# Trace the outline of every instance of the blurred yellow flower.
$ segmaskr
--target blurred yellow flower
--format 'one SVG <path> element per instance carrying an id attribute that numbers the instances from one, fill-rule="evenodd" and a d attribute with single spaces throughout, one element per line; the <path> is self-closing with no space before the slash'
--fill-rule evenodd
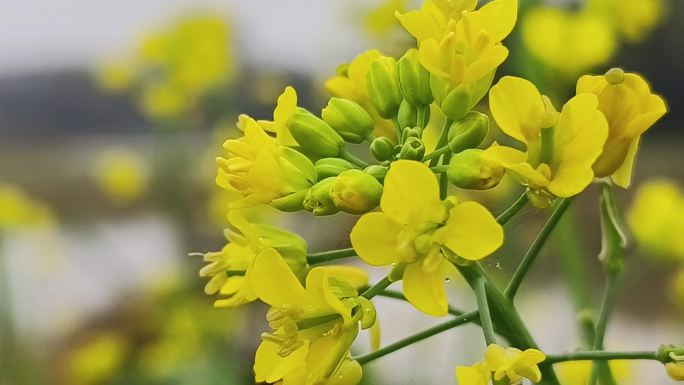
<path id="1" fill-rule="evenodd" d="M 242 197 L 230 205 L 234 208 L 250 207 L 260 204 L 270 204 L 284 211 L 288 211 L 300 209 L 306 192 L 316 181 L 316 173 L 313 163 L 305 156 L 291 148 L 277 145 L 275 139 L 268 135 L 260 124 L 251 118 L 243 115 L 237 127 L 244 130 L 244 136 L 238 139 L 231 139 L 226 141 L 223 146 L 228 152 L 228 158 L 217 157 L 218 169 L 216 181 L 219 186 L 225 189 L 239 192 Z"/>
<path id="2" fill-rule="evenodd" d="M 129 346 L 125 337 L 114 332 L 109 332 L 97 335 L 74 351 L 68 361 L 68 367 L 69 377 L 73 384 L 80 385 L 98 384 L 116 374 L 124 363 Z"/>
<path id="3" fill-rule="evenodd" d="M 569 12 L 553 7 L 539 7 L 529 10 L 521 24 L 523 41 L 532 54 L 545 64 L 559 71 L 568 77 L 572 77 L 603 64 L 612 58 L 617 47 L 617 39 L 610 23 L 605 20 L 601 15 L 587 12 Z"/>
<path id="4" fill-rule="evenodd" d="M 525 79 L 507 76 L 501 79 L 490 91 L 490 107 L 494 118 L 504 133 L 526 145 L 526 152 L 509 147 L 495 145 L 485 150 L 483 156 L 490 161 L 499 164 L 519 180 L 526 184 L 533 190 L 559 197 L 570 197 L 579 193 L 590 184 L 594 177 L 592 166 L 601 153 L 608 133 L 606 119 L 598 109 L 598 101 L 596 96 L 589 94 L 579 94 L 566 103 L 560 113 L 556 111 L 547 96 L 542 96 L 534 85 Z"/>
<path id="5" fill-rule="evenodd" d="M 344 64 L 338 67 L 336 75 L 325 83 L 326 90 L 333 96 L 354 101 L 363 107 L 371 116 L 375 123 L 374 135 L 395 138 L 394 127 L 393 123 L 389 120 L 382 118 L 374 106 L 370 98 L 367 79 L 371 66 L 374 61 L 382 56 L 378 50 L 369 50 L 359 55 L 348 64 Z"/>
<path id="6" fill-rule="evenodd" d="M 14 228 L 47 225 L 53 220 L 47 206 L 28 197 L 25 193 L 15 186 L 5 183 L 0 182 L 0 231 Z"/>
<path id="7" fill-rule="evenodd" d="M 99 154 L 93 171 L 95 179 L 100 189 L 109 197 L 119 203 L 126 203 L 134 200 L 140 197 L 147 189 L 149 185 L 149 175 L 146 163 L 143 159 L 134 152 L 124 149 L 110 149 Z"/>
<path id="8" fill-rule="evenodd" d="M 100 87 L 106 91 L 114 93 L 118 93 L 129 89 L 135 80 L 135 71 L 134 64 L 120 61 L 112 60 L 103 64 L 101 68 L 94 74 L 96 82 Z"/>
<path id="9" fill-rule="evenodd" d="M 681 214 L 684 210 L 684 191 L 677 182 L 665 179 L 652 179 L 640 185 L 629 209 L 626 218 L 633 234 L 641 247 L 645 250 L 647 255 L 655 257 L 668 258 L 684 261 L 684 218 Z"/>
<path id="10" fill-rule="evenodd" d="M 140 109 L 147 115 L 155 119 L 165 119 L 174 118 L 186 112 L 191 107 L 192 99 L 179 87 L 171 83 L 155 83 L 147 86 L 141 92 L 139 103 Z"/>
<path id="11" fill-rule="evenodd" d="M 365 22 L 366 28 L 372 36 L 381 36 L 391 31 L 394 27 L 398 26 L 398 22 L 395 16 L 395 12 L 404 12 L 409 1 L 410 0 L 384 0 L 380 5 L 370 11 L 366 17 Z"/>
<path id="12" fill-rule="evenodd" d="M 560 381 L 562 385 L 587 385 L 592 368 L 592 361 L 568 361 L 554 365 Z M 634 384 L 630 381 L 633 377 L 632 365 L 629 361 L 621 360 L 614 360 L 609 362 L 610 368 L 616 382 L 622 385 Z"/>
<path id="13" fill-rule="evenodd" d="M 601 76 L 584 75 L 578 80 L 576 89 L 578 95 L 582 93 L 590 93 L 598 96 L 598 108 L 605 116 L 608 122 L 609 133 L 603 151 L 593 167 L 597 178 L 610 176 L 617 185 L 626 188 L 630 185 L 634 163 L 642 134 L 652 126 L 666 113 L 667 109 L 665 102 L 660 96 L 653 94 L 646 80 L 638 74 L 625 72 L 618 68 L 613 68 Z"/>
<path id="14" fill-rule="evenodd" d="M 211 295 L 219 293 L 223 297 L 228 297 L 216 301 L 215 306 L 221 307 L 238 306 L 255 300 L 257 296 L 251 280 L 253 263 L 256 256 L 263 250 L 269 248 L 275 248 L 285 260 L 290 269 L 300 276 L 306 273 L 306 265 L 307 245 L 305 241 L 295 234 L 270 226 L 249 223 L 239 211 L 234 210 L 229 212 L 227 216 L 230 227 L 225 232 L 228 242 L 221 251 L 203 254 L 204 260 L 208 264 L 200 270 L 200 276 L 211 278 L 205 287 L 205 293 Z"/>
<path id="15" fill-rule="evenodd" d="M 663 20 L 666 8 L 666 4 L 664 0 L 588 0 L 587 9 L 600 13 L 603 18 L 612 23 L 625 40 L 635 42 L 644 40 L 659 23 Z"/>
<path id="16" fill-rule="evenodd" d="M 361 379 L 358 367 L 348 361 L 351 345 L 358 334 L 359 324 L 368 314 L 360 309 L 359 302 L 370 302 L 359 298 L 355 289 L 343 281 L 329 277 L 324 268 L 314 268 L 308 274 L 304 288 L 275 249 L 266 249 L 257 256 L 253 270 L 254 287 L 260 299 L 271 306 L 267 316 L 272 332 L 262 334 L 262 341 L 256 353 L 254 368 L 256 382 L 274 383 L 278 382 L 307 385 L 322 384 L 335 377 L 338 385 L 356 385 Z M 368 324 L 375 324 L 374 315 Z M 339 376 L 349 376 L 344 379 Z"/>
<path id="17" fill-rule="evenodd" d="M 546 359 L 545 355 L 541 351 L 534 349 L 528 349 L 524 351 L 513 348 L 505 348 L 496 344 L 490 344 L 487 348 L 484 361 L 479 362 L 472 366 L 468 367 L 456 367 L 456 375 L 459 385 L 488 385 L 490 380 L 499 381 L 505 380 L 505 383 L 520 383 L 525 377 L 535 383 L 540 381 L 542 377 L 539 369 L 537 365 Z"/>
<path id="18" fill-rule="evenodd" d="M 400 160 L 392 163 L 384 181 L 384 189 L 380 204 L 382 211 L 365 214 L 357 222 L 350 234 L 351 242 L 361 259 L 372 265 L 379 266 L 404 264 L 403 287 L 407 299 L 419 310 L 434 316 L 446 316 L 448 308 L 444 279 L 454 267 L 442 256 L 442 248 L 446 247 L 462 258 L 473 261 L 486 257 L 500 247 L 503 242 L 503 230 L 488 210 L 476 202 L 458 203 L 456 199 L 449 199 L 444 202 L 440 201 L 438 181 L 426 165 L 415 161 Z"/>

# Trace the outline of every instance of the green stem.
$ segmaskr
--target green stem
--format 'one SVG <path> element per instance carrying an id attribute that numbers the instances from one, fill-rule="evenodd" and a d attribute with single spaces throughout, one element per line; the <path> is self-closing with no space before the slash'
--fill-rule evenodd
<path id="1" fill-rule="evenodd" d="M 437 143 L 435 148 L 441 148 L 447 145 L 448 138 L 448 131 L 450 126 L 452 122 L 450 119 L 445 119 L 440 136 Z M 438 165 L 440 157 L 435 157 L 430 160 L 429 167 L 433 167 Z"/>
<path id="2" fill-rule="evenodd" d="M 361 168 L 366 168 L 370 166 L 370 164 L 366 162 L 355 156 L 348 151 L 346 150 L 342 150 L 340 154 L 340 157 Z"/>
<path id="3" fill-rule="evenodd" d="M 344 248 L 346 249 L 341 249 L 322 252 L 309 254 L 307 256 L 307 261 L 309 265 L 313 265 L 320 264 L 337 260 L 356 256 L 357 252 L 352 248 Z"/>
<path id="4" fill-rule="evenodd" d="M 424 162 L 432 159 L 437 158 L 449 151 L 448 145 L 443 147 L 439 148 L 432 152 L 424 156 L 422 161 Z"/>
<path id="5" fill-rule="evenodd" d="M 395 299 L 404 301 L 408 302 L 408 300 L 402 292 L 391 290 L 383 290 L 383 291 L 375 295 L 377 296 Z M 459 316 L 465 313 L 464 311 L 456 308 L 450 305 L 449 305 L 448 309 L 448 313 L 455 316 Z"/>
<path id="6" fill-rule="evenodd" d="M 616 288 L 616 284 L 619 273 L 616 271 L 609 271 L 607 277 L 598 317 L 595 335 L 592 347 L 593 350 L 598 351 L 603 350 L 604 346 L 604 341 L 608 323 L 615 301 Z M 615 381 L 612 376 L 610 369 L 606 364 L 595 363 L 593 367 L 589 383 L 591 385 L 595 385 L 600 375 L 603 385 L 615 385 Z"/>
<path id="7" fill-rule="evenodd" d="M 418 106 L 417 109 L 417 118 L 416 120 L 418 125 L 422 128 L 423 128 L 427 125 L 426 118 L 427 110 L 430 106 Z"/>
<path id="8" fill-rule="evenodd" d="M 477 280 L 475 287 L 475 291 L 481 324 L 486 344 L 487 346 L 497 343 L 487 298 L 486 285 L 486 281 L 483 277 Z"/>
<path id="9" fill-rule="evenodd" d="M 395 116 L 392 120 L 393 124 L 395 128 L 395 134 L 397 137 L 397 143 L 400 144 L 402 143 L 402 133 L 403 129 L 400 125 L 397 118 Z"/>
<path id="10" fill-rule="evenodd" d="M 360 364 L 363 365 L 389 354 L 408 346 L 425 339 L 451 329 L 475 321 L 479 316 L 479 312 L 475 310 L 462 315 L 450 320 L 431 327 L 386 346 L 373 352 L 358 356 L 353 358 Z"/>
<path id="11" fill-rule="evenodd" d="M 497 222 L 502 225 L 506 223 L 516 215 L 517 215 L 520 210 L 528 203 L 528 197 L 526 192 L 523 192 L 519 198 L 515 202 L 496 218 Z"/>
<path id="12" fill-rule="evenodd" d="M 439 165 L 441 166 L 434 166 L 429 169 L 435 173 L 444 173 L 448 170 L 448 166 L 444 165 Z"/>
<path id="13" fill-rule="evenodd" d="M 543 363 L 548 364 L 553 364 L 561 362 L 583 360 L 605 361 L 614 360 L 652 360 L 659 361 L 658 352 L 650 351 L 615 352 L 599 351 L 576 351 L 565 354 L 555 355 L 548 355 Z"/>
<path id="14" fill-rule="evenodd" d="M 442 173 L 439 177 L 440 189 L 440 199 L 444 200 L 447 196 L 448 186 L 449 181 L 446 173 Z M 443 165 L 448 165 L 453 154 L 450 152 L 446 152 L 443 156 L 441 161 Z"/>
<path id="15" fill-rule="evenodd" d="M 574 198 L 570 197 L 561 199 L 556 206 L 553 212 L 532 244 L 514 274 L 505 291 L 505 295 L 509 298 L 513 299 L 517 293 L 524 279 L 553 230 Z"/>
<path id="16" fill-rule="evenodd" d="M 387 276 L 383 278 L 383 279 L 363 292 L 361 296 L 367 299 L 370 299 L 384 291 L 392 283 Z"/>

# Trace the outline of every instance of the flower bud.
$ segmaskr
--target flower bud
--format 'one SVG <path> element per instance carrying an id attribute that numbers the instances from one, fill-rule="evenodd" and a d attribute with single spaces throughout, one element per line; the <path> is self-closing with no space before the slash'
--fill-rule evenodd
<path id="1" fill-rule="evenodd" d="M 361 143 L 369 137 L 374 128 L 374 120 L 363 107 L 351 100 L 333 97 L 329 100 L 328 104 L 322 111 L 321 117 L 327 123 L 345 140 L 352 143 Z"/>
<path id="2" fill-rule="evenodd" d="M 490 124 L 488 115 L 475 111 L 471 111 L 462 119 L 452 124 L 449 129 L 448 138 L 448 145 L 450 150 L 454 153 L 458 153 L 465 150 L 475 148 L 479 146 L 488 134 Z"/>
<path id="3" fill-rule="evenodd" d="M 388 161 L 393 159 L 395 151 L 394 149 L 395 145 L 389 138 L 385 137 L 378 137 L 371 142 L 370 149 L 373 157 L 379 161 Z"/>
<path id="4" fill-rule="evenodd" d="M 353 214 L 362 214 L 372 210 L 379 204 L 383 189 L 383 187 L 376 178 L 360 170 L 355 169 L 343 172 L 335 178 L 330 191 L 330 195 L 336 207 L 345 212 Z"/>
<path id="5" fill-rule="evenodd" d="M 540 209 L 545 210 L 551 208 L 554 202 L 556 197 L 544 190 L 540 189 L 529 189 L 526 194 L 531 204 L 536 207 Z"/>
<path id="6" fill-rule="evenodd" d="M 504 174 L 504 169 L 497 165 L 487 161 L 482 156 L 482 150 L 476 149 L 468 149 L 453 155 L 447 170 L 447 176 L 450 182 L 460 188 L 479 190 L 484 190 L 492 188 L 498 185 Z"/>
<path id="7" fill-rule="evenodd" d="M 425 153 L 425 147 L 423 142 L 421 139 L 414 137 L 409 137 L 404 143 L 401 148 L 400 153 L 400 159 L 421 160 Z"/>
<path id="8" fill-rule="evenodd" d="M 343 138 L 327 123 L 303 108 L 298 108 L 286 124 L 292 135 L 303 151 L 310 155 L 318 157 L 335 157 L 339 155 L 340 151 L 344 144 Z"/>
<path id="9" fill-rule="evenodd" d="M 679 381 L 684 381 L 684 363 L 679 363 L 671 362 L 665 364 L 666 371 L 669 376 L 674 380 Z"/>
<path id="10" fill-rule="evenodd" d="M 422 129 L 419 127 L 407 127 L 402 130 L 402 136 L 401 140 L 403 144 L 404 141 L 405 143 L 408 138 L 412 137 L 417 138 L 421 138 L 422 133 Z"/>
<path id="11" fill-rule="evenodd" d="M 364 172 L 374 177 L 379 181 L 382 183 L 387 173 L 389 168 L 385 166 L 377 165 L 371 165 L 364 169 Z"/>
<path id="12" fill-rule="evenodd" d="M 298 275 L 306 269 L 307 263 L 307 245 L 306 241 L 296 234 L 272 226 L 261 224 L 252 224 L 262 240 L 270 247 L 276 250 L 282 257 L 295 274 Z"/>
<path id="13" fill-rule="evenodd" d="M 310 188 L 306 193 L 303 203 L 304 208 L 317 216 L 331 215 L 336 213 L 340 210 L 336 206 L 331 196 L 331 189 L 336 178 L 332 177 L 321 180 Z"/>
<path id="14" fill-rule="evenodd" d="M 308 190 L 302 190 L 283 197 L 277 198 L 272 200 L 269 204 L 273 207 L 280 211 L 287 212 L 295 212 L 304 209 L 303 204 L 304 198 Z"/>
<path id="15" fill-rule="evenodd" d="M 418 59 L 418 52 L 415 48 L 407 51 L 404 55 L 398 62 L 400 87 L 405 100 L 415 106 L 426 106 L 432 103 L 433 97 L 430 87 L 430 74 L 420 63 Z"/>
<path id="16" fill-rule="evenodd" d="M 317 178 L 319 181 L 327 178 L 337 176 L 342 172 L 351 169 L 355 168 L 355 165 L 346 160 L 339 158 L 324 158 L 319 160 L 315 163 L 315 167 Z"/>
<path id="17" fill-rule="evenodd" d="M 397 120 L 400 128 L 410 127 L 414 127 L 419 125 L 417 121 L 417 108 L 409 103 L 405 100 L 403 100 L 400 105 L 399 109 L 397 113 Z"/>
<path id="18" fill-rule="evenodd" d="M 465 84 L 461 84 L 449 92 L 444 99 L 441 105 L 442 112 L 450 119 L 455 120 L 453 121 L 459 120 L 465 116 L 472 108 L 471 101 L 471 96 L 469 87 Z"/>
<path id="19" fill-rule="evenodd" d="M 368 90 L 373 104 L 381 116 L 386 119 L 390 119 L 394 117 L 397 112 L 402 99 L 401 93 L 399 88 L 398 71 L 397 61 L 390 57 L 381 57 L 372 62 L 368 77 Z"/>

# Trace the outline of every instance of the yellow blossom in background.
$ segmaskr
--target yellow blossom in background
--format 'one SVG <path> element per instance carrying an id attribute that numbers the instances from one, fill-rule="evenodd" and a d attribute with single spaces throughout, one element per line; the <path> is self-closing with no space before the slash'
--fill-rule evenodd
<path id="1" fill-rule="evenodd" d="M 114 93 L 120 93 L 130 88 L 135 80 L 135 71 L 134 64 L 121 61 L 112 60 L 103 64 L 99 70 L 94 75 L 97 85 L 106 91 Z"/>
<path id="2" fill-rule="evenodd" d="M 666 4 L 665 0 L 587 0 L 587 7 L 590 11 L 600 13 L 602 17 L 612 24 L 625 40 L 631 42 L 638 42 L 647 38 L 655 27 L 662 21 L 665 15 L 666 8 Z"/>
<path id="3" fill-rule="evenodd" d="M 0 231 L 9 229 L 36 226 L 48 225 L 52 222 L 52 218 L 48 209 L 45 205 L 30 198 L 20 189 L 12 185 L 0 182 Z"/>
<path id="4" fill-rule="evenodd" d="M 378 50 L 369 50 L 359 55 L 350 62 L 339 66 L 334 77 L 326 81 L 325 85 L 325 89 L 333 96 L 350 100 L 355 102 L 362 106 L 371 116 L 375 123 L 374 135 L 395 138 L 394 126 L 391 121 L 381 117 L 371 101 L 368 88 L 368 76 L 371 66 L 374 61 L 382 56 Z"/>
<path id="5" fill-rule="evenodd" d="M 647 256 L 674 259 L 684 261 L 684 216 L 684 191 L 679 183 L 665 179 L 654 179 L 643 183 L 638 189 L 627 214 L 626 218 L 631 230 L 639 245 L 645 251 Z"/>
<path id="6" fill-rule="evenodd" d="M 68 361 L 68 368 L 69 376 L 73 384 L 78 385 L 83 385 L 98 384 L 110 378 L 117 372 L 124 363 L 128 349 L 129 349 L 128 342 L 124 336 L 114 332 L 98 334 L 74 351 Z"/>
<path id="7" fill-rule="evenodd" d="M 554 365 L 560 381 L 562 385 L 585 385 L 588 383 L 592 368 L 592 361 L 568 361 Z M 609 362 L 610 368 L 616 382 L 621 385 L 628 385 L 635 383 L 629 380 L 633 377 L 632 365 L 629 361 L 619 360 L 614 360 Z"/>
<path id="8" fill-rule="evenodd" d="M 513 348 L 505 348 L 495 344 L 491 344 L 487 347 L 484 360 L 469 367 L 456 367 L 456 375 L 459 385 L 488 385 L 490 380 L 499 381 L 504 381 L 511 384 L 520 383 L 525 378 L 536 383 L 540 381 L 542 377 L 538 365 L 546 359 L 545 355 L 541 351 L 534 349 L 528 349 L 524 351 Z"/>
<path id="9" fill-rule="evenodd" d="M 577 81 L 577 94 L 590 93 L 598 96 L 598 108 L 605 116 L 608 122 L 609 132 L 603 151 L 593 167 L 596 177 L 610 177 L 620 187 L 627 188 L 630 184 L 641 135 L 657 122 L 666 113 L 667 108 L 663 98 L 652 93 L 649 85 L 645 79 L 636 73 L 627 73 L 615 67 L 602 76 L 584 75 Z"/>
<path id="10" fill-rule="evenodd" d="M 395 16 L 395 12 L 405 12 L 409 0 L 384 0 L 379 6 L 371 10 L 365 18 L 365 25 L 370 34 L 374 36 L 381 36 L 386 34 L 391 31 L 394 27 L 398 26 L 398 22 Z"/>
<path id="11" fill-rule="evenodd" d="M 521 28 L 523 40 L 530 52 L 546 65 L 559 71 L 568 77 L 572 77 L 608 62 L 615 53 L 617 46 L 617 40 L 612 26 L 599 14 L 586 12 L 569 12 L 553 7 L 537 7 L 530 10 L 522 21 Z"/>
<path id="12" fill-rule="evenodd" d="M 135 200 L 145 193 L 149 186 L 149 176 L 147 165 L 144 160 L 134 152 L 124 149 L 110 149 L 99 154 L 93 171 L 95 179 L 101 191 L 105 193 L 108 197 L 119 203 L 126 203 Z"/>
<path id="13" fill-rule="evenodd" d="M 448 304 L 443 280 L 454 267 L 442 254 L 442 247 L 448 248 L 462 258 L 472 261 L 482 259 L 500 247 L 503 242 L 503 230 L 486 208 L 475 202 L 458 203 L 455 198 L 442 202 L 439 198 L 439 187 L 435 176 L 426 165 L 415 161 L 400 160 L 392 163 L 385 179 L 385 183 L 380 205 L 382 211 L 365 214 L 357 222 L 350 234 L 351 241 L 360 258 L 369 264 L 377 266 L 404 264 L 403 285 L 405 296 L 417 309 L 434 316 L 447 315 Z"/>
<path id="14" fill-rule="evenodd" d="M 499 164 L 534 191 L 543 195 L 547 193 L 559 197 L 568 197 L 576 195 L 589 185 L 594 178 L 592 166 L 601 153 L 608 134 L 608 129 L 605 117 L 597 108 L 599 103 L 596 95 L 586 94 L 579 94 L 566 103 L 560 113 L 556 111 L 547 96 L 542 96 L 534 85 L 525 79 L 507 76 L 499 81 L 490 91 L 490 106 L 494 119 L 505 134 L 525 144 L 526 150 L 522 151 L 509 147 L 495 145 L 484 151 L 483 156 L 490 161 Z"/>
<path id="15" fill-rule="evenodd" d="M 227 140 L 224 144 L 224 149 L 228 150 L 228 156 L 217 158 L 217 162 L 219 166 L 216 180 L 218 185 L 225 189 L 239 192 L 242 198 L 232 203 L 232 208 L 238 208 L 254 206 L 260 204 L 267 203 L 286 211 L 296 210 L 300 208 L 306 192 L 316 181 L 316 175 L 313 163 L 305 156 L 293 149 L 277 145 L 276 139 L 268 135 L 260 124 L 251 118 L 243 116 L 237 127 L 244 129 L 244 136 L 238 139 Z"/>
<path id="16" fill-rule="evenodd" d="M 171 83 L 155 83 L 149 85 L 141 91 L 138 103 L 141 110 L 147 115 L 156 119 L 163 119 L 175 117 L 186 112 L 190 106 L 191 98 L 179 87 Z"/>
<path id="17" fill-rule="evenodd" d="M 361 298 L 353 287 L 341 280 L 329 277 L 324 268 L 314 268 L 308 274 L 304 288 L 275 249 L 266 249 L 256 257 L 253 276 L 254 286 L 260 299 L 271 306 L 267 316 L 272 332 L 262 334 L 262 341 L 256 353 L 254 368 L 256 382 L 276 383 L 282 380 L 284 384 L 314 385 L 324 383 L 334 377 L 339 385 L 355 385 L 361 380 L 360 369 L 349 358 L 349 350 L 358 333 L 359 322 L 368 327 L 375 323 L 374 309 L 371 315 L 361 309 L 361 303 L 370 304 L 367 300 Z M 343 375 L 349 376 L 344 380 Z"/>
<path id="18" fill-rule="evenodd" d="M 216 301 L 214 306 L 238 306 L 255 300 L 257 296 L 251 280 L 251 272 L 254 259 L 263 250 L 269 248 L 276 248 L 287 262 L 288 266 L 298 275 L 305 274 L 307 246 L 306 242 L 295 234 L 270 226 L 249 223 L 239 211 L 231 210 L 227 216 L 230 227 L 225 231 L 228 242 L 221 251 L 203 254 L 204 259 L 208 264 L 200 270 L 200 276 L 211 278 L 204 288 L 207 295 L 220 294 L 224 298 Z"/>

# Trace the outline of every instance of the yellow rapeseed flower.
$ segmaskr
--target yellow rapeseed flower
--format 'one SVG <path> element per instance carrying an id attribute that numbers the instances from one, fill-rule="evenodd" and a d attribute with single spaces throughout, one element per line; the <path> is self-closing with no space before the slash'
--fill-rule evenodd
<path id="1" fill-rule="evenodd" d="M 615 68 L 608 71 L 605 75 L 599 76 L 586 75 L 580 78 L 577 83 L 577 93 L 590 93 L 598 96 L 598 108 L 605 116 L 608 122 L 609 134 L 602 153 L 594 165 L 594 171 L 597 178 L 610 176 L 617 185 L 625 188 L 629 186 L 631 182 L 633 167 L 641 136 L 647 130 L 666 113 L 667 109 L 665 102 L 660 96 L 653 94 L 646 80 L 638 74 L 632 73 L 625 73 L 622 69 Z"/>
<path id="2" fill-rule="evenodd" d="M 110 149 L 100 154 L 95 165 L 94 174 L 95 178 L 100 189 L 106 194 L 114 200 L 120 203 L 130 202 L 141 196 L 148 189 L 149 177 L 147 167 L 143 159 L 133 152 L 125 149 Z"/>
<path id="3" fill-rule="evenodd" d="M 67 368 L 70 381 L 76 385 L 88 385 L 101 383 L 105 380 L 109 379 L 118 372 L 125 361 L 129 349 L 128 342 L 124 336 L 117 333 L 110 332 L 101 334 L 93 337 L 92 339 L 76 349 L 69 358 Z"/>
<path id="4" fill-rule="evenodd" d="M 486 159 L 499 164 L 534 191 L 559 197 L 570 197 L 579 193 L 590 184 L 594 177 L 592 166 L 601 153 L 608 134 L 608 128 L 605 117 L 598 109 L 598 101 L 596 96 L 591 94 L 579 94 L 566 103 L 560 113 L 555 110 L 548 97 L 542 96 L 534 85 L 525 79 L 507 76 L 501 79 L 490 91 L 490 106 L 492 114 L 498 125 L 507 135 L 526 145 L 526 151 L 521 151 L 510 147 L 494 145 L 486 150 L 483 155 Z"/>
<path id="5" fill-rule="evenodd" d="M 416 308 L 430 315 L 442 316 L 447 314 L 448 303 L 444 286 L 444 278 L 453 267 L 442 255 L 442 248 L 447 248 L 463 259 L 474 261 L 485 257 L 500 247 L 503 241 L 503 230 L 488 210 L 476 202 L 458 203 L 454 197 L 442 202 L 439 197 L 439 186 L 435 176 L 426 165 L 416 161 L 400 160 L 392 163 L 384 181 L 384 189 L 380 203 L 382 211 L 364 214 L 352 229 L 350 236 L 353 247 L 365 262 L 377 266 L 404 264 L 403 284 L 405 296 Z"/>
<path id="6" fill-rule="evenodd" d="M 643 41 L 662 20 L 665 14 L 666 8 L 666 2 L 663 0 L 587 0 L 587 9 L 593 12 L 600 13 L 604 19 L 612 23 L 614 27 L 621 35 L 625 40 L 633 42 Z"/>
<path id="7" fill-rule="evenodd" d="M 588 384 L 591 372 L 593 366 L 591 361 L 583 361 L 569 361 L 560 363 L 554 365 L 560 381 L 562 385 L 584 385 Z M 617 383 L 621 385 L 628 385 L 634 383 L 629 381 L 633 377 L 632 368 L 630 362 L 625 360 L 614 360 L 609 362 L 610 369 Z"/>
<path id="8" fill-rule="evenodd" d="M 354 101 L 363 107 L 371 116 L 375 123 L 374 135 L 395 138 L 394 127 L 393 123 L 389 120 L 382 118 L 375 108 L 370 98 L 367 79 L 371 66 L 374 61 L 382 56 L 378 50 L 369 50 L 359 55 L 349 63 L 339 66 L 337 71 L 336 76 L 326 81 L 325 86 L 326 90 L 333 96 Z"/>
<path id="9" fill-rule="evenodd" d="M 49 210 L 45 205 L 30 198 L 20 189 L 12 185 L 4 183 L 0 183 L 0 231 L 8 229 L 26 227 L 46 225 L 50 223 L 52 219 Z"/>
<path id="10" fill-rule="evenodd" d="M 505 348 L 495 344 L 491 344 L 487 347 L 484 360 L 469 367 L 456 367 L 456 375 L 459 385 L 488 385 L 490 380 L 499 381 L 506 379 L 506 383 L 520 383 L 525 377 L 535 383 L 540 381 L 542 377 L 538 365 L 546 359 L 545 355 L 541 351 L 534 349 L 528 349 L 524 351 L 514 348 Z"/>
<path id="11" fill-rule="evenodd" d="M 403 12 L 408 4 L 409 0 L 385 0 L 380 5 L 370 11 L 365 18 L 365 26 L 369 33 L 374 36 L 381 36 L 389 32 L 398 25 L 397 19 L 395 17 L 395 12 Z"/>
<path id="12" fill-rule="evenodd" d="M 572 77 L 605 63 L 611 58 L 616 50 L 618 42 L 613 29 L 611 23 L 599 14 L 584 11 L 576 12 L 569 12 L 553 7 L 536 7 L 529 11 L 522 22 L 522 35 L 524 43 L 533 55 L 546 65 L 557 70 L 567 77 Z"/>
<path id="13" fill-rule="evenodd" d="M 233 208 L 248 207 L 266 203 L 285 211 L 300 209 L 306 191 L 316 182 L 316 173 L 313 163 L 305 156 L 293 149 L 278 145 L 275 138 L 268 135 L 260 124 L 251 118 L 243 115 L 237 127 L 244 130 L 244 136 L 238 139 L 227 140 L 223 146 L 228 152 L 228 156 L 216 158 L 219 166 L 216 181 L 219 186 L 228 190 L 236 190 L 241 194 L 242 198 L 232 203 Z"/>
<path id="14" fill-rule="evenodd" d="M 271 306 L 267 316 L 272 332 L 262 334 L 262 342 L 256 352 L 254 368 L 256 382 L 311 385 L 328 383 L 329 379 L 340 385 L 356 385 L 361 379 L 358 366 L 350 362 L 350 348 L 359 331 L 359 321 L 367 327 L 375 323 L 375 313 L 371 303 L 359 296 L 352 286 L 341 280 L 329 276 L 324 268 L 313 268 L 306 277 L 306 288 L 302 285 L 275 249 L 266 249 L 257 256 L 253 269 L 254 287 L 260 299 Z"/>
<path id="15" fill-rule="evenodd" d="M 626 218 L 633 234 L 640 246 L 644 248 L 648 256 L 664 257 L 684 261 L 684 217 L 680 214 L 684 212 L 684 192 L 677 182 L 665 179 L 654 179 L 646 182 L 639 186 Z"/>
<path id="16" fill-rule="evenodd" d="M 288 85 L 278 98 L 276 107 L 273 114 L 273 121 L 261 120 L 257 122 L 263 127 L 265 131 L 275 134 L 276 138 L 276 144 L 283 146 L 293 147 L 297 146 L 297 142 L 292 136 L 286 124 L 288 121 L 294 114 L 297 109 L 298 98 L 295 89 L 289 86 Z M 245 116 L 241 116 L 241 120 L 246 119 Z"/>
<path id="17" fill-rule="evenodd" d="M 263 250 L 269 248 L 275 248 L 282 256 L 291 270 L 302 277 L 307 268 L 306 264 L 307 244 L 303 239 L 295 234 L 271 226 L 249 223 L 239 211 L 231 210 L 227 216 L 230 227 L 225 232 L 228 242 L 221 251 L 203 254 L 204 259 L 208 264 L 200 270 L 200 276 L 211 278 L 204 288 L 207 295 L 220 294 L 223 298 L 216 301 L 214 306 L 223 307 L 238 306 L 255 300 L 257 295 L 251 283 L 252 267 L 255 258 Z"/>

